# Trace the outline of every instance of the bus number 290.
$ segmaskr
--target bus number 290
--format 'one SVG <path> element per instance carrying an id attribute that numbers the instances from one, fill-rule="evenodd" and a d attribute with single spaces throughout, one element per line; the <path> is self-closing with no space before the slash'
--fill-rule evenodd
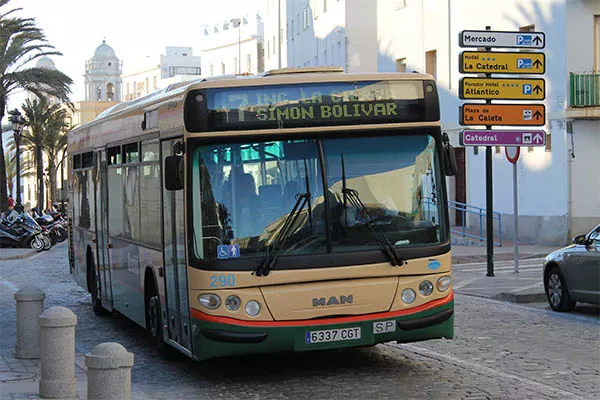
<path id="1" fill-rule="evenodd" d="M 231 274 L 227 275 L 211 275 L 210 278 L 210 287 L 216 288 L 217 287 L 231 287 L 235 286 L 235 275 Z"/>

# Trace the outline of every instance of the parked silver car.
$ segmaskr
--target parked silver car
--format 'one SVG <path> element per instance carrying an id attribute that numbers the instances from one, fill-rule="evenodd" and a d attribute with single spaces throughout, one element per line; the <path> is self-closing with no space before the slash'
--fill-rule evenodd
<path id="1" fill-rule="evenodd" d="M 577 302 L 600 304 L 600 224 L 586 235 L 579 235 L 573 238 L 572 245 L 552 252 L 545 258 L 543 276 L 545 290 L 549 304 L 554 311 L 571 311 Z"/>

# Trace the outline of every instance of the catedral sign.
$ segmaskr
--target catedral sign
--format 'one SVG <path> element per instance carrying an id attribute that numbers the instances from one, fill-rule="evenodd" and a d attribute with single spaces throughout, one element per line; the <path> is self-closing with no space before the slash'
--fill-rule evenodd
<path id="1" fill-rule="evenodd" d="M 525 146 L 529 147 L 534 146 L 545 146 L 545 131 L 502 130 L 463 130 L 459 136 L 459 141 L 462 146 Z"/>
<path id="2" fill-rule="evenodd" d="M 491 73 L 514 74 L 543 74 L 545 71 L 545 57 L 544 53 L 508 52 L 478 52 L 466 51 L 460 53 L 459 68 L 461 73 Z"/>
<path id="3" fill-rule="evenodd" d="M 543 100 L 545 97 L 545 83 L 544 79 L 514 78 L 462 78 L 460 81 L 459 95 L 461 99 L 480 99 L 491 100 L 495 99 L 516 100 Z"/>

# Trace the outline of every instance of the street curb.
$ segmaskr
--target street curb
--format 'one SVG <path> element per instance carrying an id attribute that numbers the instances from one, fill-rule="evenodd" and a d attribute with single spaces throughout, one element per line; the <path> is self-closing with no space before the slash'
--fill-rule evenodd
<path id="1" fill-rule="evenodd" d="M 527 303 L 544 302 L 546 301 L 546 297 L 545 293 L 535 293 L 519 294 L 504 292 L 498 294 L 491 297 L 492 299 L 509 302 L 516 303 Z"/>
<path id="2" fill-rule="evenodd" d="M 28 258 L 38 253 L 36 250 L 31 250 L 27 252 L 22 254 L 18 254 L 13 256 L 4 256 L 0 257 L 0 261 L 4 261 L 22 259 Z"/>

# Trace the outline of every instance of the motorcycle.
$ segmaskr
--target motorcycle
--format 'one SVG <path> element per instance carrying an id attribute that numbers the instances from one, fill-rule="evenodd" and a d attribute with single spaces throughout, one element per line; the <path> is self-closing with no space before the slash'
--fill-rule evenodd
<path id="1" fill-rule="evenodd" d="M 44 234 L 42 229 L 31 216 L 25 213 L 21 213 L 16 216 L 13 221 L 9 221 L 8 218 L 0 219 L 0 244 L 15 247 L 30 247 L 38 252 L 50 249 L 52 245 L 50 238 Z"/>

